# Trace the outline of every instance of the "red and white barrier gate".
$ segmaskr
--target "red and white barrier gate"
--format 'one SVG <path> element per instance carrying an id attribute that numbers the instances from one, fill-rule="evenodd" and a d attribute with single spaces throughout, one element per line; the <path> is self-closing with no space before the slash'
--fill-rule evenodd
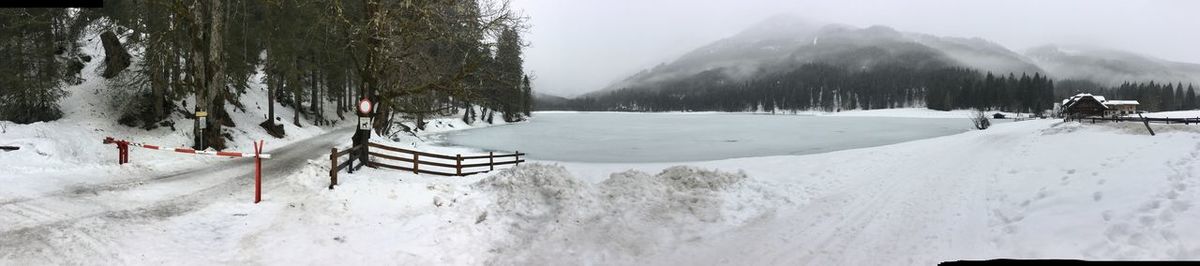
<path id="1" fill-rule="evenodd" d="M 131 142 L 107 137 L 103 141 L 104 144 L 116 144 L 118 149 L 118 165 L 129 163 L 128 150 L 129 146 L 134 146 L 148 149 L 166 151 L 171 151 L 179 153 L 214 156 L 229 157 L 241 157 L 246 158 L 251 157 L 255 158 L 255 199 L 254 203 L 259 203 L 261 200 L 261 159 L 270 159 L 271 155 L 262 153 L 264 143 L 261 139 L 258 143 L 253 143 L 254 149 L 254 153 L 214 151 L 196 150 L 189 148 L 167 148 L 162 146 Z"/>

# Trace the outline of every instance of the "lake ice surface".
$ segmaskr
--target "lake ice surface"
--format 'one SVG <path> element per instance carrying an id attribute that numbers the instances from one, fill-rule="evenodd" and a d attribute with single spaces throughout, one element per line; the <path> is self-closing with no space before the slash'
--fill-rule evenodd
<path id="1" fill-rule="evenodd" d="M 449 144 L 506 152 L 517 150 L 528 154 L 528 159 L 571 162 L 596 162 L 607 163 L 703 161 L 743 157 L 808 154 L 884 145 L 960 133 L 972 129 L 969 119 L 924 118 L 846 117 L 713 113 L 595 113 L 535 113 L 533 118 L 527 122 L 447 133 L 441 137 Z"/>

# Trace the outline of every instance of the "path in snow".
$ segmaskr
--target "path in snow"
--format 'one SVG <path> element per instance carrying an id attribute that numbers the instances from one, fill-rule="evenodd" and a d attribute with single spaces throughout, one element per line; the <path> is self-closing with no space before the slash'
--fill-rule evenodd
<path id="1" fill-rule="evenodd" d="M 73 187 L 34 198 L 25 198 L 0 202 L 0 247 L 0 261 L 33 261 L 59 263 L 78 263 L 77 258 L 87 257 L 103 261 L 125 251 L 119 250 L 127 244 L 111 243 L 110 237 L 97 237 L 97 235 L 112 235 L 114 232 L 99 232 L 107 229 L 106 225 L 161 220 L 180 215 L 207 206 L 216 198 L 240 195 L 246 198 L 253 193 L 253 159 L 245 158 L 227 161 L 206 167 L 149 177 L 130 179 L 104 184 Z M 264 198 L 271 198 L 270 185 L 282 182 L 283 177 L 300 168 L 310 159 L 321 157 L 329 148 L 347 140 L 353 128 L 342 128 L 270 151 L 272 158 L 263 161 Z M 72 256 L 61 256 L 69 252 Z"/>
<path id="2" fill-rule="evenodd" d="M 801 181 L 818 192 L 806 203 L 780 208 L 776 219 L 758 221 L 733 232 L 700 241 L 667 253 L 646 258 L 650 264 L 796 265 L 840 265 L 933 264 L 949 260 L 999 258 L 1167 259 L 1200 259 L 1200 244 L 1193 240 L 1197 234 L 1188 226 L 1197 222 L 1197 213 L 1191 208 L 1197 189 L 1196 161 L 1200 158 L 1200 142 L 1195 134 L 1173 134 L 1154 137 L 1106 133 L 1103 127 L 1059 124 L 1049 121 L 1034 121 L 956 136 L 820 156 L 838 158 L 828 165 L 796 169 L 787 182 Z M 819 158 L 799 158 L 788 160 L 798 164 L 821 163 Z M 706 163 L 722 168 L 722 162 Z"/>

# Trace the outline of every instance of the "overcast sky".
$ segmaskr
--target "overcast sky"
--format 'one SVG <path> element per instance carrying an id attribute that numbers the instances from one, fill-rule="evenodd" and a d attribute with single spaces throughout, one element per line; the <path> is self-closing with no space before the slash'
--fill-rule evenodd
<path id="1" fill-rule="evenodd" d="M 523 36 L 531 45 L 525 52 L 525 68 L 536 77 L 534 84 L 535 91 L 563 96 L 572 96 L 596 90 L 636 72 L 673 59 L 691 50 L 728 36 L 776 14 L 790 14 L 814 20 L 859 26 L 886 25 L 901 31 L 927 33 L 941 36 L 980 37 L 993 41 L 1019 52 L 1031 47 L 1045 44 L 1086 45 L 1125 50 L 1175 61 L 1200 63 L 1200 1 L 1176 0 L 1143 1 L 1123 0 L 1053 1 L 1049 0 L 991 1 L 947 0 L 847 0 L 825 1 L 785 0 L 512 0 L 513 7 L 530 17 L 531 30 Z"/>

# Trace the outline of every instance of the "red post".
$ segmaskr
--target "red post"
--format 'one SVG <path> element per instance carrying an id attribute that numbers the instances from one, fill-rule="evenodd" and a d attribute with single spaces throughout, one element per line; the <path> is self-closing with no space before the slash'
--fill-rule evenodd
<path id="1" fill-rule="evenodd" d="M 116 144 L 119 152 L 118 157 L 118 161 L 119 165 L 122 165 L 129 162 L 128 155 L 128 142 L 126 141 L 120 140 L 122 141 L 116 141 Z"/>
<path id="2" fill-rule="evenodd" d="M 489 152 L 489 171 L 495 170 L 494 169 L 494 152 Z"/>
<path id="3" fill-rule="evenodd" d="M 265 143 L 261 140 L 257 143 L 253 143 L 255 151 L 255 199 L 254 203 L 256 204 L 261 201 L 261 157 L 260 157 L 263 145 Z"/>
<path id="4" fill-rule="evenodd" d="M 461 154 L 457 154 L 456 157 L 456 173 L 458 176 L 462 176 L 462 158 Z"/>
<path id="5" fill-rule="evenodd" d="M 413 173 L 415 174 L 419 174 L 418 167 L 419 169 L 419 155 L 415 153 L 413 153 Z"/>

